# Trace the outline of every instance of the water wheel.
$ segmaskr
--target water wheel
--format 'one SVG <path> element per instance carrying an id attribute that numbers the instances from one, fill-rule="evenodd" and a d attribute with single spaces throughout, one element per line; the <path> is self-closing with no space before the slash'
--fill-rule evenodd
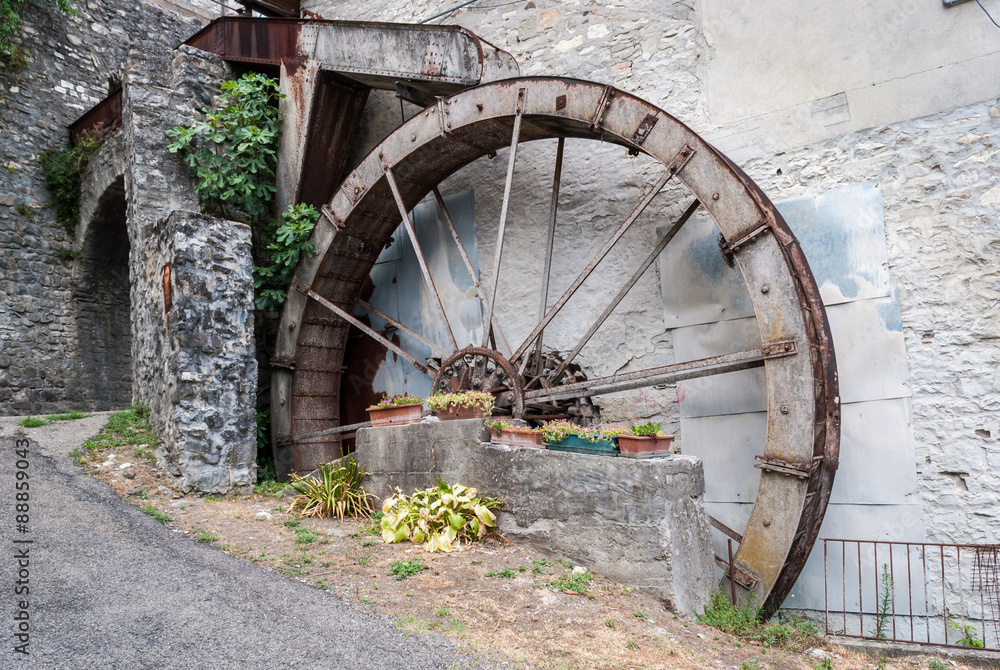
<path id="1" fill-rule="evenodd" d="M 756 501 L 745 529 L 733 529 L 713 520 L 715 528 L 738 543 L 731 575 L 740 600 L 752 591 L 769 612 L 776 610 L 798 577 L 820 528 L 837 466 L 839 446 L 839 396 L 832 340 L 819 291 L 796 239 L 772 203 L 741 170 L 675 118 L 647 102 L 607 85 L 562 78 L 522 78 L 481 85 L 442 100 L 407 121 L 375 148 L 345 180 L 324 210 L 313 237 L 319 254 L 300 263 L 282 315 L 272 377 L 272 425 L 278 471 L 304 470 L 341 455 L 341 436 L 352 427 L 341 425 L 339 397 L 351 391 L 345 380 L 344 351 L 352 327 L 431 378 L 435 388 L 477 388 L 495 393 L 499 411 L 534 419 L 570 413 L 594 396 L 763 366 L 767 385 L 767 434 Z M 517 148 L 529 141 L 556 140 L 550 223 L 555 220 L 565 139 L 614 143 L 657 160 L 659 177 L 559 297 L 543 298 L 539 317 L 527 337 L 509 342 L 497 315 L 497 294 L 490 285 L 481 287 L 463 248 L 463 259 L 482 301 L 482 339 L 470 344 L 456 341 L 407 213 L 424 198 L 433 195 L 452 224 L 437 186 L 464 166 L 507 148 L 507 167 L 490 278 L 500 277 Z M 581 350 L 636 282 L 695 212 L 708 213 L 721 234 L 720 252 L 739 266 L 760 328 L 760 346 L 708 358 L 592 378 L 572 374 Z M 425 342 L 435 354 L 420 360 L 355 316 L 365 283 L 376 260 L 401 221 L 421 258 L 421 275 L 434 296 L 447 336 L 447 345 L 431 341 L 381 313 L 398 331 Z M 556 357 L 542 351 L 543 334 L 569 300 L 668 182 L 687 199 L 679 217 L 670 223 L 624 285 L 610 288 L 602 310 L 575 348 Z M 545 263 L 552 259 L 549 241 Z"/>

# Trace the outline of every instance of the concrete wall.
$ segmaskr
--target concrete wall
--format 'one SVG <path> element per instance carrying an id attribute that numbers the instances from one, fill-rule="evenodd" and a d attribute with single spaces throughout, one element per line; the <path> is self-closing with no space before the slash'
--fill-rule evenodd
<path id="1" fill-rule="evenodd" d="M 480 443 L 484 433 L 482 420 L 430 421 L 404 426 L 362 429 L 358 432 L 356 458 L 371 474 L 365 481 L 366 489 L 385 498 L 397 485 L 406 493 L 436 485 L 437 478 L 477 488 L 480 493 L 504 499 L 497 521 L 500 532 L 509 539 L 555 556 L 564 556 L 603 575 L 637 587 L 664 600 L 670 609 L 690 617 L 703 609 L 716 586 L 714 563 L 708 538 L 708 519 L 703 506 L 704 479 L 699 459 L 686 456 L 640 460 L 583 455 Z"/>

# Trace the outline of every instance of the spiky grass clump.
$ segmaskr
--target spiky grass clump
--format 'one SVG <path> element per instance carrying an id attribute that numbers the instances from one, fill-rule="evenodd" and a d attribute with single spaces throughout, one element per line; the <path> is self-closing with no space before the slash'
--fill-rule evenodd
<path id="1" fill-rule="evenodd" d="M 321 465 L 316 477 L 301 477 L 293 474 L 288 486 L 297 492 L 289 508 L 289 512 L 296 512 L 301 517 L 314 517 L 335 516 L 342 521 L 348 515 L 369 518 L 374 511 L 371 502 L 371 495 L 363 489 L 362 480 L 368 475 L 354 458 L 347 457 L 340 464 L 332 463 Z"/>

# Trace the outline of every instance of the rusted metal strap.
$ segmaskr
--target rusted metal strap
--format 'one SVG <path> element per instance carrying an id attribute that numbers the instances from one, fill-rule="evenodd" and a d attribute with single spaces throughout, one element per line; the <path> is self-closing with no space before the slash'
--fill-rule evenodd
<path id="1" fill-rule="evenodd" d="M 741 246 L 752 240 L 764 232 L 771 230 L 770 222 L 765 220 L 759 222 L 749 229 L 730 241 L 723 244 L 721 248 L 724 254 L 729 255 Z"/>
<path id="2" fill-rule="evenodd" d="M 607 85 L 603 90 L 601 97 L 595 110 L 589 125 L 592 129 L 602 124 L 609 104 L 614 96 L 615 90 L 613 86 Z"/>
<path id="3" fill-rule="evenodd" d="M 754 465 L 754 467 L 759 469 L 786 475 L 794 476 L 804 479 L 809 477 L 815 466 L 815 462 L 805 463 L 760 455 L 754 457 L 761 462 Z"/>
<path id="4" fill-rule="evenodd" d="M 675 156 L 667 167 L 667 173 L 671 176 L 675 175 L 683 169 L 696 151 L 690 146 L 685 144 L 679 152 Z"/>
<path id="5" fill-rule="evenodd" d="M 739 543 L 743 543 L 743 536 L 734 530 L 730 528 L 717 519 L 709 515 L 709 521 L 712 526 Z"/>
<path id="6" fill-rule="evenodd" d="M 639 147 L 643 145 L 649 133 L 656 124 L 659 117 L 653 114 L 647 114 L 644 118 L 631 138 L 631 143 Z"/>
<path id="7" fill-rule="evenodd" d="M 732 576 L 740 585 L 749 590 L 755 589 L 760 579 L 748 571 L 735 564 L 732 567 Z M 714 558 L 718 566 L 725 572 L 726 576 L 730 576 L 730 565 L 726 560 L 716 555 Z"/>
<path id="8" fill-rule="evenodd" d="M 770 359 L 797 354 L 796 341 L 792 340 L 781 340 L 764 344 L 761 349 L 761 353 L 765 359 Z"/>
<path id="9" fill-rule="evenodd" d="M 314 438 L 340 434 L 348 432 L 352 432 L 362 428 L 372 427 L 371 421 L 357 423 L 340 426 L 311 433 L 304 434 L 293 437 L 291 436 L 282 436 L 276 439 L 276 443 L 280 446 L 285 446 L 301 442 L 301 441 Z"/>
<path id="10" fill-rule="evenodd" d="M 293 359 L 285 359 L 276 357 L 269 360 L 270 366 L 273 368 L 280 368 L 292 371 L 296 370 L 297 361 Z"/>
<path id="11" fill-rule="evenodd" d="M 344 229 L 344 223 L 330 210 L 329 205 L 323 205 L 321 208 L 322 215 L 333 225 L 335 229 L 339 231 Z"/>

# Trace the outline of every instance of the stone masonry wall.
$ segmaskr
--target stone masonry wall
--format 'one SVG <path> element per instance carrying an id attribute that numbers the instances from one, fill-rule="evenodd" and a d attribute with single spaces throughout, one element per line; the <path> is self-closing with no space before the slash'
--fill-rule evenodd
<path id="1" fill-rule="evenodd" d="M 126 3 L 109 0 L 83 0 L 73 3 L 82 16 L 65 17 L 49 1 L 26 5 L 21 11 L 24 31 L 17 41 L 30 52 L 28 68 L 20 73 L 0 65 L 0 168 L 0 217 L 0 414 L 24 414 L 70 409 L 104 409 L 116 392 L 95 381 L 92 373 L 106 351 L 90 338 L 94 322 L 80 333 L 74 289 L 78 284 L 77 262 L 59 250 L 79 250 L 83 247 L 54 222 L 53 210 L 43 208 L 50 202 L 37 156 L 48 148 L 65 146 L 68 141 L 67 125 L 107 95 L 110 76 L 119 73 L 129 47 L 140 43 L 170 50 L 199 28 L 204 21 L 184 17 L 142 0 Z"/>
<path id="2" fill-rule="evenodd" d="M 253 286 L 250 229 L 247 225 L 178 210 L 149 227 L 149 250 L 136 287 L 145 294 L 143 345 L 158 353 L 158 360 L 145 359 L 144 377 L 150 385 L 150 402 L 161 445 L 156 455 L 178 488 L 185 492 L 220 493 L 252 487 L 256 482 L 256 442 L 255 403 L 257 372 L 253 333 Z M 164 268 L 170 264 L 170 309 L 165 305 Z"/>

